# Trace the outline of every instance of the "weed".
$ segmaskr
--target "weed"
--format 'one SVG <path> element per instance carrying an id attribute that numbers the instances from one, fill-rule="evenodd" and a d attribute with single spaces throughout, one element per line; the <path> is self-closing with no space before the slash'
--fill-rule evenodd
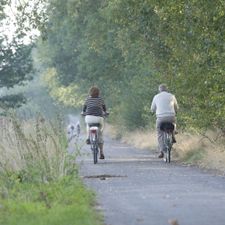
<path id="1" fill-rule="evenodd" d="M 76 145 L 77 149 L 73 154 L 67 152 L 67 141 L 62 122 L 59 118 L 55 121 L 46 121 L 40 114 L 35 120 L 25 121 L 21 121 L 13 115 L 9 117 L 1 118 L 0 122 L 5 123 L 4 130 L 0 135 L 1 140 L 0 147 L 0 224 L 9 225 L 22 225 L 26 224 L 33 225 L 64 225 L 71 224 L 75 225 L 102 224 L 100 217 L 93 208 L 94 197 L 93 193 L 87 190 L 79 179 L 75 159 L 79 151 L 79 145 Z"/>
<path id="2" fill-rule="evenodd" d="M 101 216 L 97 215 L 93 207 L 90 207 L 94 201 L 94 194 L 91 192 L 86 190 L 80 180 L 76 179 L 72 176 L 67 176 L 48 183 L 41 183 L 34 185 L 30 183 L 20 183 L 9 190 L 9 194 L 10 198 L 0 198 L 1 205 L 0 210 L 0 224 L 9 225 L 22 225 L 26 224 L 33 225 L 66 225 L 70 224 L 77 225 L 87 225 L 91 224 L 94 225 L 101 224 Z"/>
<path id="3" fill-rule="evenodd" d="M 5 118 L 5 125 L 4 136 L 7 137 L 1 140 L 5 140 L 0 145 L 0 173 L 1 179 L 6 180 L 6 184 L 10 185 L 12 177 L 21 182 L 48 182 L 52 180 L 55 180 L 66 175 L 77 172 L 77 168 L 74 162 L 76 156 L 68 153 L 66 148 L 67 146 L 66 136 L 61 126 L 61 121 L 55 122 L 46 121 L 44 118 L 39 115 L 36 119 L 25 123 L 23 121 L 19 121 L 13 114 L 10 118 Z"/>
<path id="4" fill-rule="evenodd" d="M 187 152 L 186 153 L 183 158 L 182 161 L 183 161 L 187 163 L 194 164 L 192 163 L 197 163 L 202 160 L 206 153 L 207 152 L 203 149 L 195 149 Z"/>

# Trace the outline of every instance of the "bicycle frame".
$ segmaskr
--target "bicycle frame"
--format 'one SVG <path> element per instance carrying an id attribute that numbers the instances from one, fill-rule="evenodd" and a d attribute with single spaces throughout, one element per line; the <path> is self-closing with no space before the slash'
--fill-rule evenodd
<path id="1" fill-rule="evenodd" d="M 161 124 L 160 128 L 163 132 L 164 151 L 165 151 L 164 157 L 164 161 L 170 163 L 171 159 L 171 151 L 173 143 L 172 139 L 172 135 L 174 128 L 174 124 L 169 122 L 165 122 Z"/>
<path id="2" fill-rule="evenodd" d="M 164 135 L 163 140 L 164 138 L 165 155 L 164 161 L 170 163 L 171 159 L 171 151 L 173 143 L 172 142 L 172 132 L 168 131 L 164 131 Z"/>

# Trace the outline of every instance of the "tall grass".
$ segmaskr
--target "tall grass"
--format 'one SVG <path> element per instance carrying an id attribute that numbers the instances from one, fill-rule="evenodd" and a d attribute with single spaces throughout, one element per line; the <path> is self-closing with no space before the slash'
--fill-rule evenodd
<path id="1" fill-rule="evenodd" d="M 39 115 L 36 119 L 24 122 L 13 116 L 7 117 L 3 117 L 0 119 L 1 127 L 1 131 L 0 136 L 1 140 L 0 147 L 0 175 L 7 180 L 11 177 L 17 177 L 20 181 L 47 182 L 54 180 L 76 171 L 76 166 L 74 162 L 75 156 L 67 153 L 67 143 L 65 134 L 62 126 L 62 122 L 59 118 L 53 122 L 47 121 L 41 116 Z"/>
<path id="2" fill-rule="evenodd" d="M 76 145 L 77 149 L 72 153 L 68 153 L 67 148 L 67 141 L 62 120 L 59 118 L 53 121 L 46 121 L 40 114 L 36 119 L 27 121 L 21 121 L 14 116 L 0 118 L 0 123 L 1 129 L 0 136 L 1 140 L 0 147 L 0 224 L 9 225 L 23 225 L 27 224 L 32 225 L 87 225 L 91 224 L 95 225 L 103 224 L 101 217 L 94 208 L 94 195 L 92 191 L 87 190 L 78 176 L 75 158 L 79 149 L 79 145 Z"/>

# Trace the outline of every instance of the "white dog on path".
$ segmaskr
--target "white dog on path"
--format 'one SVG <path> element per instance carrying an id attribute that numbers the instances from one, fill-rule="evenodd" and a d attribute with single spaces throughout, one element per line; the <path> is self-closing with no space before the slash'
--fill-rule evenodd
<path id="1" fill-rule="evenodd" d="M 67 129 L 68 141 L 70 141 L 75 137 L 79 138 L 80 132 L 80 125 L 79 120 L 76 124 L 72 124 L 72 123 L 68 125 Z"/>

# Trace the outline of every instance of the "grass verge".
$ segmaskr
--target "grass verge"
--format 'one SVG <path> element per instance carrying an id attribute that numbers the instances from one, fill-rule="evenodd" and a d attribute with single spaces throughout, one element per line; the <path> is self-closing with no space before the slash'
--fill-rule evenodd
<path id="1" fill-rule="evenodd" d="M 94 197 L 93 193 L 85 189 L 79 178 L 69 177 L 65 177 L 57 181 L 44 184 L 19 183 L 15 183 L 9 190 L 1 190 L 0 207 L 0 224 L 9 225 L 85 225 L 94 225 L 101 224 L 100 216 L 96 212 L 93 207 Z"/>
<path id="2" fill-rule="evenodd" d="M 0 152 L 0 224 L 5 225 L 98 225 L 103 224 L 100 213 L 95 210 L 95 196 L 91 191 L 86 189 L 78 175 L 78 169 L 75 163 L 76 156 L 79 151 L 78 145 L 73 153 L 68 153 L 66 137 L 61 120 L 53 121 L 48 121 L 40 116 L 35 120 L 29 121 L 21 121 L 12 116 L 8 118 L 0 118 L 1 126 L 0 139 L 1 137 Z"/>
<path id="3" fill-rule="evenodd" d="M 206 152 L 204 149 L 195 149 L 197 150 L 188 151 L 185 155 L 182 160 L 187 163 L 190 164 L 196 164 L 201 161 L 202 161 L 205 156 Z"/>

